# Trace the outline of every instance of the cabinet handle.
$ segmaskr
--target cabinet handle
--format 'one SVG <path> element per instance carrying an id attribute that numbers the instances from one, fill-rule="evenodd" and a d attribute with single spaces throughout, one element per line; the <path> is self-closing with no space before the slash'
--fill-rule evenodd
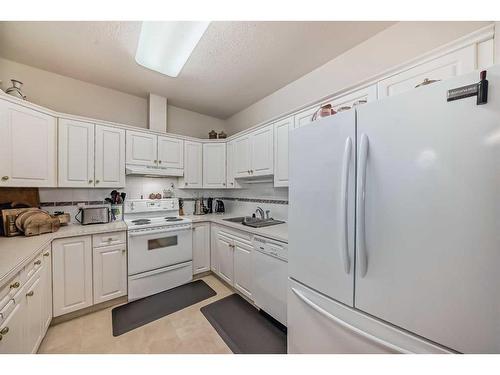
<path id="1" fill-rule="evenodd" d="M 158 162 L 158 160 L 154 160 L 154 163 L 157 164 Z"/>
<path id="2" fill-rule="evenodd" d="M 40 265 L 41 264 L 41 260 L 36 260 L 34 263 L 34 265 Z"/>
<path id="3" fill-rule="evenodd" d="M 50 254 L 50 252 L 47 252 L 43 254 L 43 256 L 48 257 Z"/>
<path id="4" fill-rule="evenodd" d="M 122 249 L 122 253 L 125 253 L 127 251 L 124 249 Z"/>
<path id="5" fill-rule="evenodd" d="M 0 329 L 0 334 L 2 335 L 6 335 L 9 331 L 9 327 L 4 327 L 1 331 Z"/>
<path id="6" fill-rule="evenodd" d="M 20 284 L 19 282 L 14 282 L 14 283 L 10 285 L 11 290 L 12 289 L 19 288 Z"/>
<path id="7" fill-rule="evenodd" d="M 90 184 L 94 181 L 90 179 L 88 182 Z"/>
<path id="8" fill-rule="evenodd" d="M 229 184 L 234 185 L 234 183 L 232 182 Z"/>
<path id="9" fill-rule="evenodd" d="M 439 81 L 441 80 L 435 80 L 427 78 L 425 78 L 421 83 L 415 86 L 415 88 L 422 87 L 420 86 L 425 86 Z"/>
<path id="10" fill-rule="evenodd" d="M 30 297 L 34 295 L 34 291 L 31 291 L 25 294 L 27 295 L 25 296 Z"/>
<path id="11" fill-rule="evenodd" d="M 101 180 L 96 180 L 95 182 L 97 185 L 100 181 Z"/>
<path id="12" fill-rule="evenodd" d="M 3 181 L 7 181 L 9 178 L 9 176 L 4 176 L 0 179 Z"/>
<path id="13" fill-rule="evenodd" d="M 185 186 L 188 186 L 188 182 L 185 182 Z"/>
<path id="14" fill-rule="evenodd" d="M 226 183 L 223 183 L 223 186 L 226 186 Z"/>
<path id="15" fill-rule="evenodd" d="M 250 170 L 247 170 L 247 173 L 250 174 Z"/>
<path id="16" fill-rule="evenodd" d="M 163 162 L 160 160 L 157 162 L 160 164 Z"/>
<path id="17" fill-rule="evenodd" d="M 111 242 L 113 239 L 111 237 L 106 240 L 109 242 Z"/>

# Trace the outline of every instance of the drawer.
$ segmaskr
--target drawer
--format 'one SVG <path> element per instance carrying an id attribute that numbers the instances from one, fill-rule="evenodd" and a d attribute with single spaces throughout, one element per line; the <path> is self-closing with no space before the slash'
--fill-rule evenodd
<path id="1" fill-rule="evenodd" d="M 241 242 L 248 245 L 252 246 L 252 234 L 251 234 L 237 230 L 229 229 L 225 227 L 218 230 L 218 233 L 224 236 Z"/>
<path id="2" fill-rule="evenodd" d="M 32 261 L 31 261 L 25 266 L 22 272 L 22 280 L 25 281 L 29 280 L 42 266 L 43 261 L 42 260 L 43 255 L 41 251 Z"/>
<path id="3" fill-rule="evenodd" d="M 0 310 L 2 310 L 19 290 L 21 289 L 21 275 L 19 272 L 18 274 L 0 288 Z"/>
<path id="4" fill-rule="evenodd" d="M 92 239 L 93 247 L 101 247 L 106 246 L 126 243 L 126 234 L 125 230 L 120 232 L 113 232 L 109 233 L 97 234 L 92 235 Z"/>

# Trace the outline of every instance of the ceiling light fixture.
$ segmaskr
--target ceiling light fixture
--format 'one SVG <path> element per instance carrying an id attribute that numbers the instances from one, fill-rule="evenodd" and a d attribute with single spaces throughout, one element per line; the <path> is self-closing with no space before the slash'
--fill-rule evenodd
<path id="1" fill-rule="evenodd" d="M 163 22 L 152 21 L 148 22 L 143 22 L 135 58 L 137 63 L 147 68 L 172 77 L 177 77 L 192 53 L 194 49 L 209 26 L 210 22 L 196 21 L 167 21 Z"/>

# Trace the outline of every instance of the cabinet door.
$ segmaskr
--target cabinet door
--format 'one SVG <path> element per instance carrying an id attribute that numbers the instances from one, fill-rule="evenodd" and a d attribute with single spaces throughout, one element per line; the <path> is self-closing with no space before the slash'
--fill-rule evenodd
<path id="1" fill-rule="evenodd" d="M 203 146 L 203 188 L 226 188 L 226 143 L 205 143 Z"/>
<path id="2" fill-rule="evenodd" d="M 236 178 L 241 177 L 250 177 L 251 161 L 251 153 L 250 136 L 246 135 L 241 137 L 234 140 L 234 151 L 233 149 L 234 157 L 234 172 Z"/>
<path id="3" fill-rule="evenodd" d="M 227 179 L 226 188 L 238 188 L 241 186 L 235 178 L 235 141 L 231 141 L 226 144 L 226 181 Z"/>
<path id="4" fill-rule="evenodd" d="M 252 247 L 248 245 L 238 241 L 234 241 L 234 287 L 246 296 L 252 300 L 252 280 L 253 271 L 252 252 Z"/>
<path id="5" fill-rule="evenodd" d="M 201 188 L 202 186 L 203 166 L 202 143 L 197 142 L 185 141 L 184 146 L 184 175 L 180 182 L 180 187 L 191 188 Z"/>
<path id="6" fill-rule="evenodd" d="M 210 271 L 210 224 L 208 223 L 193 224 L 193 236 L 192 240 L 193 244 L 193 274 Z"/>
<path id="7" fill-rule="evenodd" d="M 58 156 L 58 170 L 59 174 L 58 183 L 60 187 L 94 187 L 94 124 L 83 122 L 64 119 L 59 119 Z"/>
<path id="8" fill-rule="evenodd" d="M 54 117 L 14 104 L 4 101 L 0 101 L 0 186 L 14 186 L 43 187 L 56 186 L 56 121 Z"/>
<path id="9" fill-rule="evenodd" d="M 125 131 L 121 129 L 107 126 L 97 125 L 95 127 L 95 186 L 104 188 L 117 187 L 125 187 Z"/>
<path id="10" fill-rule="evenodd" d="M 35 353 L 42 339 L 43 329 L 43 319 L 42 315 L 43 309 L 43 281 L 39 272 L 32 280 L 29 285 L 25 288 L 25 297 L 26 301 L 25 308 L 26 309 L 25 318 L 24 332 L 23 345 L 25 353 Z"/>
<path id="11" fill-rule="evenodd" d="M 157 166 L 157 135 L 141 132 L 130 131 L 126 130 L 126 163 L 129 164 L 151 166 Z"/>
<path id="12" fill-rule="evenodd" d="M 93 248 L 93 303 L 96 304 L 110 300 L 127 294 L 127 263 L 126 244 Z"/>
<path id="13" fill-rule="evenodd" d="M 219 276 L 225 281 L 231 285 L 233 285 L 233 248 L 233 241 L 223 236 L 218 235 L 217 240 L 217 244 Z"/>
<path id="14" fill-rule="evenodd" d="M 305 126 L 311 123 L 312 122 L 312 118 L 315 112 L 319 109 L 319 105 L 315 105 L 315 106 L 310 107 L 294 115 L 294 128 L 299 128 L 303 126 Z"/>
<path id="15" fill-rule="evenodd" d="M 25 313 L 25 299 L 21 297 L 21 303 L 16 304 L 5 321 L 0 326 L 0 331 L 5 332 L 1 335 L 0 346 L 0 354 L 18 354 L 25 353 L 24 346 L 23 347 L 24 339 Z"/>
<path id="16" fill-rule="evenodd" d="M 218 235 L 219 227 L 215 224 L 211 224 L 210 227 L 210 269 L 217 274 L 219 274 L 218 259 L 218 248 L 217 250 L 218 242 Z"/>
<path id="17" fill-rule="evenodd" d="M 92 305 L 92 257 L 91 236 L 76 237 L 54 240 L 52 244 L 53 268 L 53 313 L 55 317 L 78 310 Z"/>
<path id="18" fill-rule="evenodd" d="M 251 163 L 251 176 L 261 176 L 273 174 L 274 166 L 273 143 L 273 124 L 251 133 L 251 156 L 252 154 Z"/>
<path id="19" fill-rule="evenodd" d="M 42 304 L 43 302 L 42 311 L 42 329 L 45 333 L 51 323 L 52 317 L 52 263 L 51 248 L 47 247 L 43 252 L 42 260 L 43 264 L 42 269 Z"/>
<path id="20" fill-rule="evenodd" d="M 378 83 L 378 94 L 379 98 L 396 95 L 406 91 L 412 90 L 426 79 L 431 80 L 443 80 L 452 77 L 470 72 L 474 70 L 476 66 L 477 55 L 475 44 L 454 52 L 443 56 L 399 73 L 395 75 L 383 80 Z"/>
<path id="21" fill-rule="evenodd" d="M 180 139 L 172 138 L 168 137 L 158 136 L 158 163 L 160 167 L 168 168 L 183 169 L 184 165 L 184 141 Z"/>
<path id="22" fill-rule="evenodd" d="M 283 119 L 274 124 L 274 187 L 288 187 L 288 145 L 289 133 L 293 126 L 293 117 L 290 117 Z"/>

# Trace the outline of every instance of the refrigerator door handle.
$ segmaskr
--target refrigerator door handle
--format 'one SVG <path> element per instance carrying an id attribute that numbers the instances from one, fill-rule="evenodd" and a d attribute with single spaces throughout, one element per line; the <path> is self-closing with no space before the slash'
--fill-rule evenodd
<path id="1" fill-rule="evenodd" d="M 340 251 L 345 273 L 349 275 L 350 269 L 350 261 L 348 249 L 348 197 L 349 175 L 349 168 L 351 160 L 352 142 L 351 136 L 346 139 L 343 158 L 340 201 L 340 212 L 341 216 L 340 221 L 342 227 L 340 229 Z"/>
<path id="2" fill-rule="evenodd" d="M 359 260 L 359 276 L 364 277 L 367 272 L 367 268 L 368 264 L 365 237 L 365 204 L 366 182 L 366 169 L 369 146 L 369 140 L 367 134 L 361 134 L 360 147 L 357 179 L 358 183 L 357 202 L 357 224 L 356 228 L 357 248 L 358 252 L 357 257 Z"/>
<path id="3" fill-rule="evenodd" d="M 354 332 L 358 335 L 387 348 L 396 352 L 400 353 L 409 354 L 413 353 L 370 334 L 336 317 L 309 299 L 296 289 L 291 287 L 292 292 L 303 302 L 314 310 L 321 315 L 330 320 L 350 331 Z"/>

